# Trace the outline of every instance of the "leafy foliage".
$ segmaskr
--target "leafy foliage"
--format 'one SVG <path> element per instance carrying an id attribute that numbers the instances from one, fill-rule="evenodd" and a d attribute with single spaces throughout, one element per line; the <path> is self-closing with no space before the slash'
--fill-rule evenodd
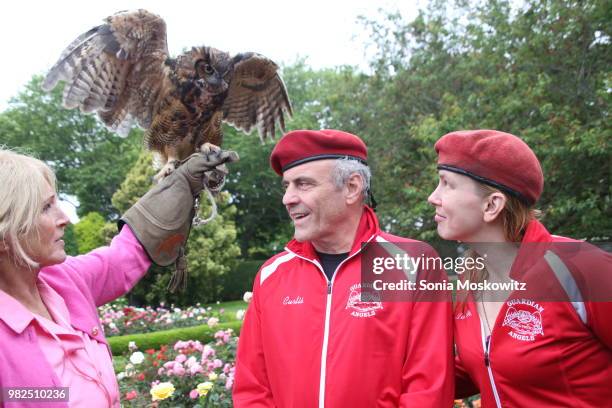
<path id="1" fill-rule="evenodd" d="M 0 114 L 0 143 L 12 147 L 19 147 L 51 165 L 57 176 L 59 193 L 77 196 L 79 204 L 77 212 L 81 216 L 93 211 L 99 212 L 105 219 L 115 219 L 118 214 L 111 204 L 111 198 L 136 158 L 143 132 L 133 131 L 128 139 L 123 139 L 105 129 L 95 117 L 75 110 L 67 110 L 61 106 L 61 89 L 57 89 L 47 95 L 41 88 L 42 77 L 34 76 L 21 93 L 9 103 L 8 109 Z"/>
<path id="2" fill-rule="evenodd" d="M 174 266 L 164 267 L 152 266 L 148 274 L 136 286 L 130 294 L 130 302 L 136 304 L 157 304 L 161 302 L 183 305 L 189 305 L 198 302 L 206 303 L 218 300 L 222 291 L 223 276 L 233 267 L 240 255 L 240 249 L 236 242 L 236 227 L 234 221 L 236 211 L 235 207 L 229 204 L 230 198 L 228 193 L 222 193 L 216 198 L 220 213 L 213 221 L 203 226 L 192 228 L 186 250 L 188 265 L 189 279 L 186 291 L 174 294 L 169 293 L 167 288 Z M 124 212 L 152 187 L 152 176 L 155 172 L 151 164 L 152 158 L 149 153 L 143 152 L 127 175 L 120 188 L 113 197 L 112 202 L 115 207 Z M 205 219 L 212 210 L 203 192 L 200 207 L 200 215 Z"/>
<path id="3" fill-rule="evenodd" d="M 83 254 L 104 245 L 106 243 L 104 238 L 103 231 L 105 225 L 105 221 L 101 214 L 94 212 L 90 212 L 86 216 L 82 217 L 78 223 L 74 225 L 74 232 L 77 244 L 79 254 Z"/>
<path id="4" fill-rule="evenodd" d="M 535 151 L 542 163 L 545 179 L 545 191 L 539 204 L 544 211 L 544 222 L 555 233 L 590 239 L 608 239 L 612 234 L 610 187 L 610 142 L 612 134 L 608 117 L 610 98 L 610 44 L 611 26 L 608 9 L 603 1 L 527 1 L 518 6 L 502 0 L 476 2 L 453 2 L 433 1 L 414 21 L 406 23 L 396 14 L 388 14 L 384 22 L 366 22 L 378 51 L 372 66 L 375 71 L 369 82 L 379 120 L 371 122 L 365 135 L 374 157 L 376 174 L 382 174 L 381 214 L 384 225 L 396 232 L 426 239 L 434 238 L 432 214 L 426 203 L 427 196 L 435 186 L 435 153 L 432 148 L 434 142 L 443 134 L 453 130 L 475 128 L 494 128 L 521 136 Z"/>
<path id="5" fill-rule="evenodd" d="M 233 299 L 241 299 L 245 292 L 251 291 L 253 287 L 253 281 L 258 271 L 265 261 L 265 259 L 249 259 L 240 261 L 227 273 L 223 277 L 223 289 L 220 300 L 223 301 Z"/>
<path id="6" fill-rule="evenodd" d="M 75 256 L 79 254 L 77 238 L 76 238 L 73 224 L 69 224 L 65 229 L 63 239 L 65 243 L 65 247 L 64 247 L 66 254 L 71 256 Z"/>

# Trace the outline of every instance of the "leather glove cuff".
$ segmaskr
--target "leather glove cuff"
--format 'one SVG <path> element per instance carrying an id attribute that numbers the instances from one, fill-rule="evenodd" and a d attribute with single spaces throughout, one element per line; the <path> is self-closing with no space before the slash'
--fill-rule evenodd
<path id="1" fill-rule="evenodd" d="M 172 264 L 177 258 L 189 235 L 194 215 L 194 201 L 206 183 L 209 188 L 220 187 L 227 170 L 224 163 L 231 162 L 238 160 L 238 155 L 232 151 L 226 151 L 216 148 L 208 149 L 207 153 L 196 153 L 190 156 L 172 173 L 164 178 L 125 213 L 119 221 L 119 229 L 125 222 L 129 225 L 151 259 L 156 265 L 165 266 Z"/>
<path id="2" fill-rule="evenodd" d="M 194 213 L 194 198 L 188 183 L 180 177 L 175 179 L 172 175 L 162 180 L 159 184 L 147 193 L 123 215 L 119 222 L 119 227 L 127 223 L 153 262 L 161 266 L 167 266 L 173 263 L 179 255 L 179 250 L 185 243 L 189 234 Z"/>

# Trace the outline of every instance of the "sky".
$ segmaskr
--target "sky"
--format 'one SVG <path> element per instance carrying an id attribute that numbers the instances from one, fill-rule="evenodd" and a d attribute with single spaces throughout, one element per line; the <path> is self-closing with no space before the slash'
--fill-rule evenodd
<path id="1" fill-rule="evenodd" d="M 118 11 L 144 8 L 159 15 L 166 21 L 169 50 L 174 57 L 185 48 L 198 45 L 208 45 L 232 53 L 251 51 L 258 52 L 279 63 L 291 64 L 299 57 L 307 57 L 307 64 L 315 68 L 330 67 L 344 64 L 366 66 L 364 55 L 367 34 L 362 24 L 357 21 L 357 16 L 364 15 L 373 18 L 380 16 L 379 9 L 400 11 L 405 18 L 414 17 L 422 0 L 324 0 L 296 1 L 292 0 L 210 1 L 151 0 L 143 1 L 124 0 L 80 1 L 57 0 L 53 1 L 16 0 L 4 3 L 0 8 L 0 37 L 2 41 L 3 62 L 0 66 L 0 111 L 5 109 L 9 98 L 15 96 L 34 74 L 44 74 L 56 61 L 64 48 L 80 34 L 101 23 L 104 18 Z"/>
<path id="2" fill-rule="evenodd" d="M 0 31 L 3 59 L 0 69 L 0 111 L 6 109 L 8 100 L 16 95 L 35 73 L 43 75 L 56 61 L 65 47 L 80 34 L 101 23 L 104 18 L 119 11 L 144 8 L 161 16 L 166 22 L 169 51 L 173 57 L 190 46 L 207 45 L 232 53 L 251 51 L 260 53 L 280 64 L 290 64 L 305 56 L 307 64 L 315 68 L 332 67 L 347 64 L 367 68 L 366 48 L 367 32 L 357 18 L 361 15 L 374 19 L 381 18 L 381 11 L 400 11 L 405 19 L 412 19 L 425 0 L 323 0 L 297 1 L 293 0 L 209 1 L 153 0 L 141 1 L 127 0 L 73 1 L 63 0 L 49 1 L 15 0 L 0 6 Z M 78 219 L 72 206 L 64 202 L 64 207 L 73 222 Z"/>

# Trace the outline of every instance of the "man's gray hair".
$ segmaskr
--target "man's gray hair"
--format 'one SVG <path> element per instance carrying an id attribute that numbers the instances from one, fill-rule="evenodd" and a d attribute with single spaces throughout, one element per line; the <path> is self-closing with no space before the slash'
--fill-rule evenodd
<path id="1" fill-rule="evenodd" d="M 367 202 L 370 189 L 371 173 L 370 168 L 366 165 L 356 160 L 348 158 L 343 158 L 341 159 L 337 159 L 331 174 L 332 180 L 337 188 L 341 188 L 345 185 L 352 174 L 357 173 L 363 179 L 363 188 L 362 192 L 363 196 L 363 203 Z"/>

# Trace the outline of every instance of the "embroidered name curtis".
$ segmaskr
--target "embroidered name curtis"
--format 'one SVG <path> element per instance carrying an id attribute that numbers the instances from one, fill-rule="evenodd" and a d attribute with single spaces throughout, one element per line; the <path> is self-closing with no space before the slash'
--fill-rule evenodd
<path id="1" fill-rule="evenodd" d="M 302 304 L 304 303 L 304 299 L 300 296 L 299 296 L 292 298 L 288 296 L 286 296 L 283 300 L 283 305 L 293 305 Z"/>

